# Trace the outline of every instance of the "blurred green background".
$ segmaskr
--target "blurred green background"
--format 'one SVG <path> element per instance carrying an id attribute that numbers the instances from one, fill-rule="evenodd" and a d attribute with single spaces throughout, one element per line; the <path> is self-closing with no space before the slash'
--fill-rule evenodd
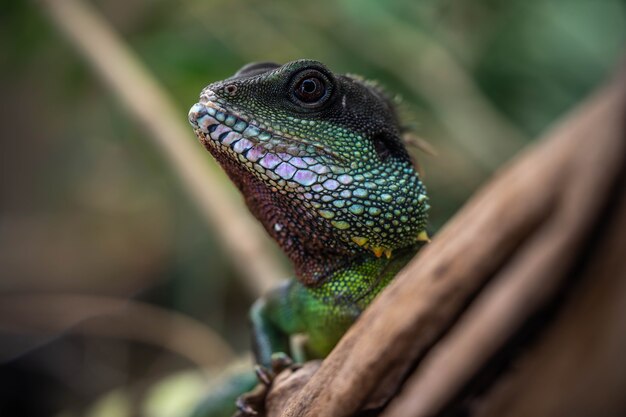
<path id="1" fill-rule="evenodd" d="M 75 416 L 178 415 L 183 406 L 144 407 L 146 397 L 159 402 L 153 387 L 168 376 L 196 370 L 199 365 L 178 352 L 119 331 L 125 315 L 119 313 L 103 332 L 90 331 L 91 316 L 82 317 L 77 311 L 91 306 L 66 302 L 51 311 L 23 296 L 64 295 L 134 301 L 159 308 L 159 314 L 181 314 L 220 334 L 236 353 L 248 350 L 246 311 L 253 298 L 233 267 L 246 259 L 233 259 L 188 196 L 168 162 L 136 120 L 57 29 L 39 1 L 0 1 L 0 296 L 19 305 L 21 315 L 32 313 L 37 325 L 15 320 L 10 308 L 0 309 L 0 416 Z M 623 57 L 626 34 L 625 0 L 404 0 L 384 1 L 365 0 L 315 1 L 101 0 L 90 2 L 157 79 L 186 124 L 186 112 L 206 84 L 229 76 L 248 61 L 288 61 L 304 57 L 321 60 L 335 71 L 357 73 L 376 80 L 404 98 L 404 110 L 418 135 L 435 146 L 437 157 L 417 153 L 432 201 L 431 226 L 436 231 L 499 166 L 548 128 L 607 78 Z M 176 385 L 180 391 L 197 392 L 191 379 Z M 171 331 L 166 320 L 157 320 L 156 335 Z M 208 164 L 209 155 L 197 144 Z"/>

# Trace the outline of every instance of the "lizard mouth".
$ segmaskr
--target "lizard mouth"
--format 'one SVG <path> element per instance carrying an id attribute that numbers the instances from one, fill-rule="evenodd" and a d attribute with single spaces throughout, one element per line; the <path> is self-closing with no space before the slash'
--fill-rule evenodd
<path id="1" fill-rule="evenodd" d="M 228 113 L 209 100 L 192 105 L 189 114 L 189 120 L 197 136 L 208 149 L 221 153 L 226 153 L 242 162 L 250 163 L 249 167 L 261 175 L 275 181 L 286 181 L 303 186 L 310 186 L 325 180 L 331 176 L 331 172 L 341 174 L 342 168 L 337 166 L 320 162 L 319 153 L 307 150 L 307 144 L 291 141 L 262 129 L 235 115 Z M 318 155 L 315 158 L 309 155 Z"/>

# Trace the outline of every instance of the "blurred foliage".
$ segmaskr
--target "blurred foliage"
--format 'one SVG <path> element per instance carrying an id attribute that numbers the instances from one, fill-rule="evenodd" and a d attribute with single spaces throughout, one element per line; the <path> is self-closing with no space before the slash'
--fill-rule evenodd
<path id="1" fill-rule="evenodd" d="M 256 60 L 284 62 L 303 57 L 319 59 L 336 71 L 358 73 L 374 79 L 403 96 L 421 137 L 427 138 L 439 150 L 439 157 L 418 155 L 432 199 L 432 228 L 437 230 L 492 172 L 467 153 L 447 129 L 446 115 L 420 87 L 428 84 L 428 74 L 413 73 L 424 59 L 425 47 L 434 45 L 446 52 L 501 118 L 528 139 L 536 137 L 604 80 L 622 57 L 626 28 L 624 0 L 397 0 L 385 2 L 370 0 L 315 1 L 206 0 L 100 0 L 93 2 L 170 93 L 183 118 L 204 84 L 229 76 L 243 64 Z M 234 275 L 231 259 L 187 199 L 166 163 L 141 130 L 46 19 L 36 1 L 0 1 L 1 172 L 0 178 L 0 294 L 39 292 L 104 294 L 145 300 L 194 316 L 222 334 L 239 351 L 247 348 L 245 311 L 251 300 Z M 97 339 L 67 332 L 42 339 L 23 329 L 0 329 L 0 415 L 49 416 L 68 410 L 79 415 L 98 396 L 117 387 L 130 386 L 133 398 L 141 397 L 153 381 L 178 370 L 194 366 L 169 352 L 123 340 Z M 129 394 L 125 393 L 108 405 L 113 408 Z M 476 152 L 490 153 L 489 146 Z"/>

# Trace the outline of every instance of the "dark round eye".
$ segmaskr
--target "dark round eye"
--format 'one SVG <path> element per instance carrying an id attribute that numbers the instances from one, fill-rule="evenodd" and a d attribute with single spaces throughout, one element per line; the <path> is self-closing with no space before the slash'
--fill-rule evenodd
<path id="1" fill-rule="evenodd" d="M 301 80 L 295 85 L 294 92 L 295 96 L 301 101 L 308 104 L 316 103 L 326 95 L 326 87 L 323 80 L 315 76 L 309 76 Z"/>

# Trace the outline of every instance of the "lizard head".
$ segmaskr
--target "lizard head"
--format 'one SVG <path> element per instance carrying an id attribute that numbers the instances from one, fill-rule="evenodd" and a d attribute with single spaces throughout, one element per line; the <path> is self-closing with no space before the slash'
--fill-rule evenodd
<path id="1" fill-rule="evenodd" d="M 300 279 L 309 283 L 317 283 L 342 262 L 355 256 L 391 256 L 394 250 L 412 246 L 423 240 L 428 206 L 424 188 L 401 139 L 401 128 L 394 103 L 378 85 L 356 76 L 335 74 L 318 61 L 299 60 L 287 64 L 257 63 L 245 66 L 229 79 L 211 84 L 202 91 L 199 102 L 190 109 L 189 119 L 198 138 L 222 166 L 242 192 L 250 209 L 293 261 Z"/>

